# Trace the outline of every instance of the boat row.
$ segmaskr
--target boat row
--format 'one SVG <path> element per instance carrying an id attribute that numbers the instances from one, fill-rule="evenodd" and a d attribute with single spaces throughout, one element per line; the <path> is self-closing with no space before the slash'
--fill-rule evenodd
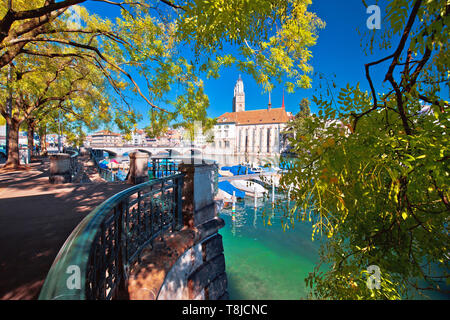
<path id="1" fill-rule="evenodd" d="M 259 183 L 251 180 L 241 179 L 236 179 L 238 180 L 224 181 L 219 182 L 217 198 L 222 200 L 225 202 L 233 202 L 233 193 L 236 199 L 242 199 L 246 196 L 259 198 L 265 196 L 269 191 Z M 256 174 L 260 174 L 264 172 L 263 168 L 257 167 L 253 167 L 246 165 L 235 165 L 237 166 L 221 167 L 218 172 L 220 177 L 228 177 L 249 175 Z"/>
<path id="2" fill-rule="evenodd" d="M 220 176 L 227 177 L 243 175 L 259 174 L 266 173 L 275 173 L 279 171 L 280 170 L 278 167 L 274 167 L 256 166 L 248 164 L 248 165 L 225 166 L 220 168 L 218 172 Z"/>

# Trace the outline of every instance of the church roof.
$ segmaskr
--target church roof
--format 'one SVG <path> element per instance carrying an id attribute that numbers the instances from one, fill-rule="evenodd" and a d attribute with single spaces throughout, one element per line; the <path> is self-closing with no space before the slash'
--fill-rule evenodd
<path id="1" fill-rule="evenodd" d="M 122 136 L 118 133 L 115 133 L 111 131 L 107 130 L 100 130 L 102 131 L 95 132 L 95 133 L 91 135 L 94 136 Z"/>
<path id="2" fill-rule="evenodd" d="M 271 109 L 252 110 L 248 111 L 234 112 L 229 112 L 224 114 L 218 118 L 218 123 L 224 122 L 228 122 L 235 123 L 238 125 L 247 125 L 266 124 L 283 123 L 287 123 L 290 119 L 289 115 L 284 108 L 269 108 Z"/>

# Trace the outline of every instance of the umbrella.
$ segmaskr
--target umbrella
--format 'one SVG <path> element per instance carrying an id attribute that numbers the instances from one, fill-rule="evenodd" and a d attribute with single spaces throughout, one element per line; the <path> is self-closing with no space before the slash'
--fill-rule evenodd
<path id="1" fill-rule="evenodd" d="M 119 163 L 116 159 L 112 159 L 111 162 L 114 163 L 119 164 Z"/>

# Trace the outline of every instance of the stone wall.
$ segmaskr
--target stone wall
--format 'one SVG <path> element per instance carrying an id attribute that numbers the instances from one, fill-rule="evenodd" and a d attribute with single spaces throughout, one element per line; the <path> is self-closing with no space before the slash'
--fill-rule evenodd
<path id="1" fill-rule="evenodd" d="M 201 259 L 199 262 L 199 267 L 194 270 L 187 278 L 189 299 L 213 300 L 224 299 L 228 299 L 227 288 L 227 279 L 225 271 L 225 260 L 223 252 L 222 235 L 216 234 L 198 244 L 197 250 L 201 253 Z"/>
<path id="2" fill-rule="evenodd" d="M 172 267 L 166 276 L 157 297 L 158 300 L 215 300 L 228 298 L 227 289 L 227 280 L 225 270 L 225 259 L 223 253 L 222 236 L 216 233 L 185 251 Z"/>
<path id="3" fill-rule="evenodd" d="M 72 181 L 71 162 L 70 155 L 66 153 L 59 153 L 57 154 L 50 155 L 50 169 L 49 182 L 53 184 L 57 184 L 68 183 Z"/>

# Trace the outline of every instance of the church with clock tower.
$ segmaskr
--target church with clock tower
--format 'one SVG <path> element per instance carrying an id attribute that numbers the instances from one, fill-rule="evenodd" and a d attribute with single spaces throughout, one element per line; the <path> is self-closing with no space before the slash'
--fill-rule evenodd
<path id="1" fill-rule="evenodd" d="M 258 155 L 271 155 L 278 154 L 282 151 L 284 143 L 282 133 L 287 124 L 294 116 L 285 110 L 284 97 L 280 108 L 273 108 L 271 102 L 269 93 L 269 102 L 267 107 L 263 109 L 253 110 L 246 110 L 246 106 L 244 84 L 240 75 L 234 87 L 234 93 L 232 105 L 232 112 L 227 112 L 219 117 L 217 123 L 214 127 L 214 143 L 213 147 L 217 153 Z"/>

